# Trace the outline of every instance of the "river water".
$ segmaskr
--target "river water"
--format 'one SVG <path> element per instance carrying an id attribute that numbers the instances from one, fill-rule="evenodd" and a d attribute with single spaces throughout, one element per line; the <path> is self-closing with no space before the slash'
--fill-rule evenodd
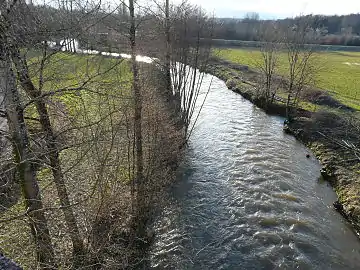
<path id="1" fill-rule="evenodd" d="M 360 242 L 347 224 L 337 212 L 333 210 L 332 203 L 336 200 L 336 196 L 330 187 L 320 179 L 320 165 L 307 148 L 282 131 L 283 119 L 267 115 L 237 94 L 229 91 L 221 80 L 214 78 L 212 88 L 198 121 L 190 142 L 185 159 L 178 173 L 178 181 L 169 193 L 169 204 L 155 222 L 156 238 L 151 251 L 151 266 L 155 269 L 360 269 Z M 210 74 L 205 78 L 204 91 L 209 86 Z M 305 158 L 309 152 L 311 157 Z"/>

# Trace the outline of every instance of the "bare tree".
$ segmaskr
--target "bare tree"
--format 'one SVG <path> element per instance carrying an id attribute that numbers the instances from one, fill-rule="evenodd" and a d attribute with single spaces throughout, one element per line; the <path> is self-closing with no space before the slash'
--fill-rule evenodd
<path id="1" fill-rule="evenodd" d="M 316 54 L 315 53 L 315 45 L 308 44 L 309 36 L 311 32 L 311 28 L 306 18 L 299 18 L 296 24 L 291 27 L 288 27 L 285 33 L 284 44 L 287 54 L 287 58 L 289 66 L 288 73 L 287 92 L 288 92 L 286 108 L 287 106 L 287 118 L 291 117 L 291 108 L 296 107 L 299 101 L 301 95 L 306 86 L 314 84 L 317 67 L 315 61 Z"/>
<path id="2" fill-rule="evenodd" d="M 48 111 L 46 107 L 45 101 L 42 96 L 42 92 L 36 88 L 29 75 L 27 63 L 25 58 L 21 56 L 19 49 L 17 49 L 15 43 L 12 47 L 12 58 L 18 73 L 18 77 L 21 85 L 25 91 L 34 102 L 39 116 L 42 129 L 45 135 L 45 139 L 47 147 L 47 153 L 50 162 L 50 166 L 52 170 L 54 181 L 56 185 L 57 191 L 61 204 L 68 230 L 72 240 L 74 258 L 75 258 L 77 264 L 80 263 L 85 253 L 83 242 L 80 235 L 75 216 L 71 207 L 71 204 L 62 171 L 59 155 L 58 143 L 53 130 Z"/>
<path id="3" fill-rule="evenodd" d="M 4 33 L 2 33 L 2 42 L 0 59 L 1 69 L 0 82 L 1 92 L 3 93 L 7 119 L 13 147 L 13 151 L 17 165 L 17 170 L 25 200 L 26 212 L 25 212 L 29 219 L 29 223 L 36 245 L 37 261 L 42 269 L 56 269 L 54 254 L 49 231 L 43 209 L 42 199 L 36 177 L 35 160 L 30 149 L 29 137 L 24 117 L 23 107 L 16 83 L 15 75 L 14 75 L 10 58 L 6 51 L 4 39 Z"/>
<path id="4" fill-rule="evenodd" d="M 36 244 L 36 249 L 37 261 L 42 269 L 56 269 L 54 253 L 46 218 L 44 214 L 42 200 L 38 183 L 36 178 L 35 159 L 30 148 L 30 144 L 28 132 L 24 117 L 24 110 L 13 69 L 9 50 L 11 45 L 8 43 L 11 39 L 11 23 L 9 18 L 13 15 L 16 3 L 16 1 L 3 1 L 0 6 L 1 14 L 0 20 L 2 26 L 0 30 L 1 45 L 0 50 L 0 61 L 1 67 L 0 84 L 1 90 L 4 100 L 4 105 L 7 117 L 8 129 L 11 135 L 11 140 L 13 147 L 13 152 L 17 166 L 17 170 L 25 200 L 26 211 L 25 213 L 29 218 L 29 225 Z"/>
<path id="5" fill-rule="evenodd" d="M 171 36 L 170 29 L 170 5 L 169 0 L 165 0 L 165 28 L 164 26 L 165 31 L 166 43 L 165 62 L 166 82 L 166 88 L 168 89 L 170 97 L 173 93 L 172 85 L 171 72 L 171 54 L 170 56 L 171 50 L 171 39 L 170 34 Z"/>
<path id="6" fill-rule="evenodd" d="M 186 141 L 188 138 L 191 121 L 195 111 L 195 104 L 197 103 L 204 75 L 203 71 L 207 65 L 211 50 L 210 43 L 206 42 L 212 35 L 213 27 L 213 23 L 212 19 L 207 17 L 205 13 L 200 8 L 189 5 L 184 2 L 174 9 L 172 14 L 173 36 L 171 42 L 171 56 L 172 80 L 175 97 L 179 98 L 180 106 L 180 117 L 184 126 Z"/>
<path id="7" fill-rule="evenodd" d="M 272 103 L 274 99 L 276 92 L 276 86 L 274 86 L 274 75 L 278 72 L 278 68 L 279 52 L 281 48 L 281 35 L 279 31 L 277 23 L 267 24 L 262 23 L 259 29 L 259 38 L 262 43 L 260 50 L 261 54 L 261 60 L 257 61 L 257 65 L 261 72 L 262 73 L 263 85 L 260 86 L 260 97 L 263 98 L 265 103 L 264 106 L 266 106 Z"/>
<path id="8" fill-rule="evenodd" d="M 21 55 L 19 45 L 21 41 L 14 36 L 14 29 L 10 29 L 11 24 L 15 22 L 16 24 L 16 18 L 12 18 L 9 16 L 3 15 L 2 20 L 4 24 L 9 26 L 10 31 L 7 33 L 11 34 L 6 41 L 8 45 L 4 48 L 6 52 L 11 58 L 17 71 L 19 81 L 21 86 L 35 104 L 39 117 L 39 121 L 43 130 L 47 147 L 47 153 L 49 158 L 54 180 L 57 190 L 61 205 L 72 241 L 74 256 L 78 264 L 81 260 L 77 257 L 83 257 L 85 253 L 82 239 L 81 239 L 75 216 L 73 212 L 64 179 L 60 162 L 58 144 L 51 123 L 47 107 L 46 106 L 45 101 L 42 97 L 42 89 L 37 89 L 29 75 L 28 66 L 25 57 Z M 13 2 L 13 7 L 16 8 L 16 2 Z M 33 174 L 36 174 L 36 169 L 34 168 Z M 42 87 L 42 83 L 40 83 L 40 87 Z"/>
<path id="9" fill-rule="evenodd" d="M 137 213 L 136 212 L 137 218 L 136 230 L 138 237 L 143 237 L 145 234 L 144 213 L 145 201 L 145 186 L 143 156 L 143 148 L 142 125 L 142 95 L 140 86 L 139 81 L 139 69 L 138 64 L 136 60 L 137 51 L 136 36 L 136 16 L 135 11 L 134 0 L 129 0 L 130 27 L 129 31 L 129 35 L 131 51 L 131 55 L 132 73 L 133 77 L 132 86 L 134 101 L 134 134 L 136 157 L 135 155 L 136 164 L 135 173 L 136 171 L 135 180 L 137 190 L 136 194 L 137 198 L 137 203 L 136 207 Z"/>

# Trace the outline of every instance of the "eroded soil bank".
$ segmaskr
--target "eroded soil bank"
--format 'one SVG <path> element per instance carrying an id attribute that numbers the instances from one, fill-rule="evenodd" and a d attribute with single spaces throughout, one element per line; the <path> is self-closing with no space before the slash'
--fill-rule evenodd
<path id="1" fill-rule="evenodd" d="M 284 125 L 284 131 L 292 134 L 312 150 L 321 163 L 323 167 L 321 172 L 324 179 L 330 182 L 336 192 L 338 197 L 338 201 L 334 202 L 335 209 L 345 217 L 352 225 L 358 237 L 360 237 L 360 172 L 359 151 L 356 147 L 360 141 L 360 135 L 359 124 L 356 119 L 358 112 L 350 110 L 345 106 L 342 107 L 337 105 L 336 111 L 331 103 L 328 109 L 322 110 L 315 112 L 299 109 L 292 120 Z M 264 106 L 262 102 L 256 96 L 256 88 L 260 74 L 246 66 L 240 65 L 217 59 L 212 59 L 207 72 L 225 81 L 228 88 L 233 91 L 241 95 L 270 114 L 285 116 L 286 112 L 286 106 L 281 101 L 281 97 L 275 97 L 276 102 L 269 106 Z"/>

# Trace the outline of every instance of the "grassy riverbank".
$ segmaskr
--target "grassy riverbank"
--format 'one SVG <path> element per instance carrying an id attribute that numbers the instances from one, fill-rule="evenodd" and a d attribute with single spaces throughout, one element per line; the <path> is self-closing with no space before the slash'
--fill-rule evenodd
<path id="1" fill-rule="evenodd" d="M 360 115 L 359 111 L 339 106 L 333 106 L 335 103 L 321 105 L 312 103 L 310 100 L 303 99 L 297 115 L 291 123 L 289 123 L 287 131 L 295 136 L 311 149 L 323 165 L 322 176 L 331 183 L 338 196 L 339 200 L 334 205 L 337 210 L 350 222 L 358 233 L 360 232 L 360 165 L 358 157 L 360 153 L 352 147 L 358 146 L 360 139 Z M 232 61 L 228 61 L 214 57 L 207 71 L 225 81 L 229 89 L 241 95 L 255 104 L 259 107 L 263 107 L 256 96 L 256 89 L 259 79 L 259 73 L 247 65 L 241 65 L 242 58 Z M 280 101 L 277 101 L 265 110 L 269 113 L 285 116 L 286 109 L 285 104 Z M 349 107 L 354 108 L 353 104 L 348 103 Z M 250 61 L 250 58 L 244 61 Z M 281 100 L 281 94 L 278 100 Z"/>
<path id="2" fill-rule="evenodd" d="M 347 106 L 360 110 L 360 89 L 357 84 L 360 80 L 360 52 L 340 52 L 332 51 L 330 52 L 316 52 L 316 60 L 318 68 L 318 72 L 315 79 L 315 86 L 320 89 L 328 91 L 329 94 Z M 220 58 L 231 62 L 249 66 L 249 67 L 257 69 L 261 60 L 261 54 L 259 50 L 253 49 L 221 49 L 215 51 L 215 55 Z M 287 55 L 285 51 L 279 54 L 279 69 L 278 73 L 281 75 L 286 75 L 288 71 Z"/>

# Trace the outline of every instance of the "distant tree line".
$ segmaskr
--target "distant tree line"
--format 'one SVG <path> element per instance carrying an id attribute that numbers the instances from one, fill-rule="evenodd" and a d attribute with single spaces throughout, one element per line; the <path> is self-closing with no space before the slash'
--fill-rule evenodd
<path id="1" fill-rule="evenodd" d="M 276 23 L 283 27 L 293 27 L 300 18 L 305 18 L 309 23 L 312 30 L 319 34 L 320 38 L 317 38 L 311 42 L 326 45 L 335 45 L 360 46 L 360 14 L 354 14 L 338 16 L 312 15 L 300 16 L 293 18 L 289 18 L 277 20 L 260 20 L 258 14 L 254 13 L 251 13 L 246 15 L 243 19 L 230 19 L 226 18 L 222 19 L 217 19 L 214 34 L 214 38 L 219 39 L 253 41 L 260 41 L 259 30 L 263 24 L 271 24 Z"/>

